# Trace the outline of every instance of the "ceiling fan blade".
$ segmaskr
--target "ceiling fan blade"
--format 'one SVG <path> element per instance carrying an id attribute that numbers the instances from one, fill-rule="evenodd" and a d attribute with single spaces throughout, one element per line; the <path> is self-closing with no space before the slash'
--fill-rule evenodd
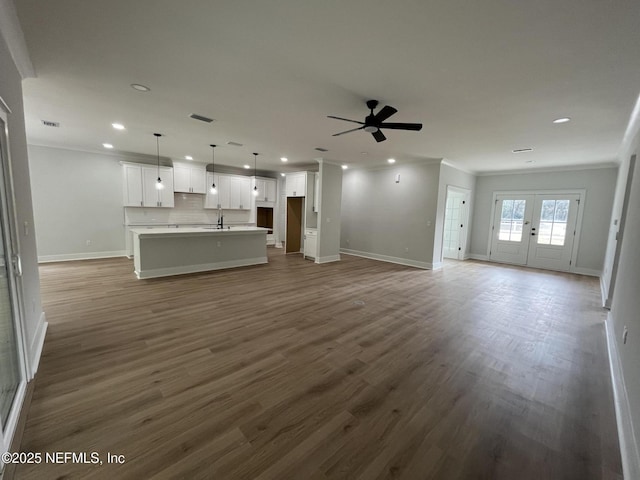
<path id="1" fill-rule="evenodd" d="M 364 128 L 364 126 L 363 126 L 361 127 L 360 127 L 352 129 L 335 134 L 331 135 L 334 136 L 338 136 L 355 131 L 360 130 Z"/>
<path id="2" fill-rule="evenodd" d="M 378 122 L 382 122 L 396 113 L 397 111 L 396 109 L 387 105 L 382 108 L 375 116 L 376 121 Z"/>
<path id="3" fill-rule="evenodd" d="M 422 124 L 418 123 L 383 123 L 379 125 L 379 128 L 397 129 L 402 130 L 420 131 L 422 128 Z"/>
<path id="4" fill-rule="evenodd" d="M 377 142 L 381 142 L 385 140 L 386 140 L 386 138 L 384 134 L 379 130 L 376 130 L 378 131 L 372 133 L 373 137 L 375 138 Z"/>
<path id="5" fill-rule="evenodd" d="M 329 116 L 326 118 L 329 118 L 341 120 L 359 124 L 364 125 L 364 122 L 357 121 L 344 118 L 335 116 Z"/>

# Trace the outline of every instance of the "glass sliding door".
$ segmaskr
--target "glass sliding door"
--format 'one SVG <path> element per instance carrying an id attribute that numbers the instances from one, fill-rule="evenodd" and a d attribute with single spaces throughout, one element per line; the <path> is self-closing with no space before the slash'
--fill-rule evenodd
<path id="1" fill-rule="evenodd" d="M 17 277 L 21 275 L 21 267 L 15 227 L 14 207 L 7 138 L 7 110 L 0 98 L 0 454 L 7 451 L 15 430 L 20 408 L 25 392 L 26 380 L 20 304 Z M 0 472 L 4 466 L 0 459 Z"/>

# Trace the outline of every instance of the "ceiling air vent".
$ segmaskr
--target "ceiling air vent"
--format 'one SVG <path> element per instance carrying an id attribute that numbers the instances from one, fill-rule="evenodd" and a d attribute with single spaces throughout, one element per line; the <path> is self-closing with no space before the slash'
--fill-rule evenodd
<path id="1" fill-rule="evenodd" d="M 321 147 L 316 147 L 315 150 L 322 152 L 326 152 L 329 150 Z"/>
<path id="2" fill-rule="evenodd" d="M 226 143 L 231 146 L 237 146 L 239 147 L 244 145 L 242 144 L 237 142 L 229 141 Z"/>
<path id="3" fill-rule="evenodd" d="M 50 127 L 59 128 L 60 126 L 59 122 L 48 121 L 46 120 L 41 120 L 42 124 L 45 126 Z"/>
<path id="4" fill-rule="evenodd" d="M 208 123 L 212 123 L 214 120 L 210 118 L 200 115 L 193 113 L 189 115 L 190 118 Z"/>

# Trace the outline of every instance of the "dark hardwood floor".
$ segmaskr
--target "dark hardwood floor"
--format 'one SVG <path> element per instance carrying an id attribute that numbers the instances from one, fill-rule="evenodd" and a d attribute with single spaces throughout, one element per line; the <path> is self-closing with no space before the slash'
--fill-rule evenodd
<path id="1" fill-rule="evenodd" d="M 377 479 L 439 479 L 577 480 L 622 478 L 599 288 L 596 278 L 474 262 L 447 262 L 443 271 L 427 271 L 345 255 L 341 262 L 319 265 L 270 248 L 268 265 L 149 280 L 136 280 L 131 260 L 114 259 L 41 265 L 43 302 L 50 323 L 21 451 L 40 452 L 98 452 L 105 464 L 47 464 L 18 466 L 17 479 L 276 479 L 280 480 Z M 125 464 L 107 464 L 107 453 L 124 455 Z"/>

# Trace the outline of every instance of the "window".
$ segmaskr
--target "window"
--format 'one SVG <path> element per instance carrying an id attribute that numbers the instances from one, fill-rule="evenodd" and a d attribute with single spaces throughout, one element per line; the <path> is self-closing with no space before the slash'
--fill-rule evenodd
<path id="1" fill-rule="evenodd" d="M 543 200 L 540 215 L 540 224 L 537 241 L 538 244 L 563 246 L 565 242 L 568 215 L 570 200 Z"/>
<path id="2" fill-rule="evenodd" d="M 506 241 L 521 242 L 522 238 L 523 221 L 526 203 L 526 200 L 504 200 L 502 203 L 502 207 L 499 236 L 499 240 Z"/>

